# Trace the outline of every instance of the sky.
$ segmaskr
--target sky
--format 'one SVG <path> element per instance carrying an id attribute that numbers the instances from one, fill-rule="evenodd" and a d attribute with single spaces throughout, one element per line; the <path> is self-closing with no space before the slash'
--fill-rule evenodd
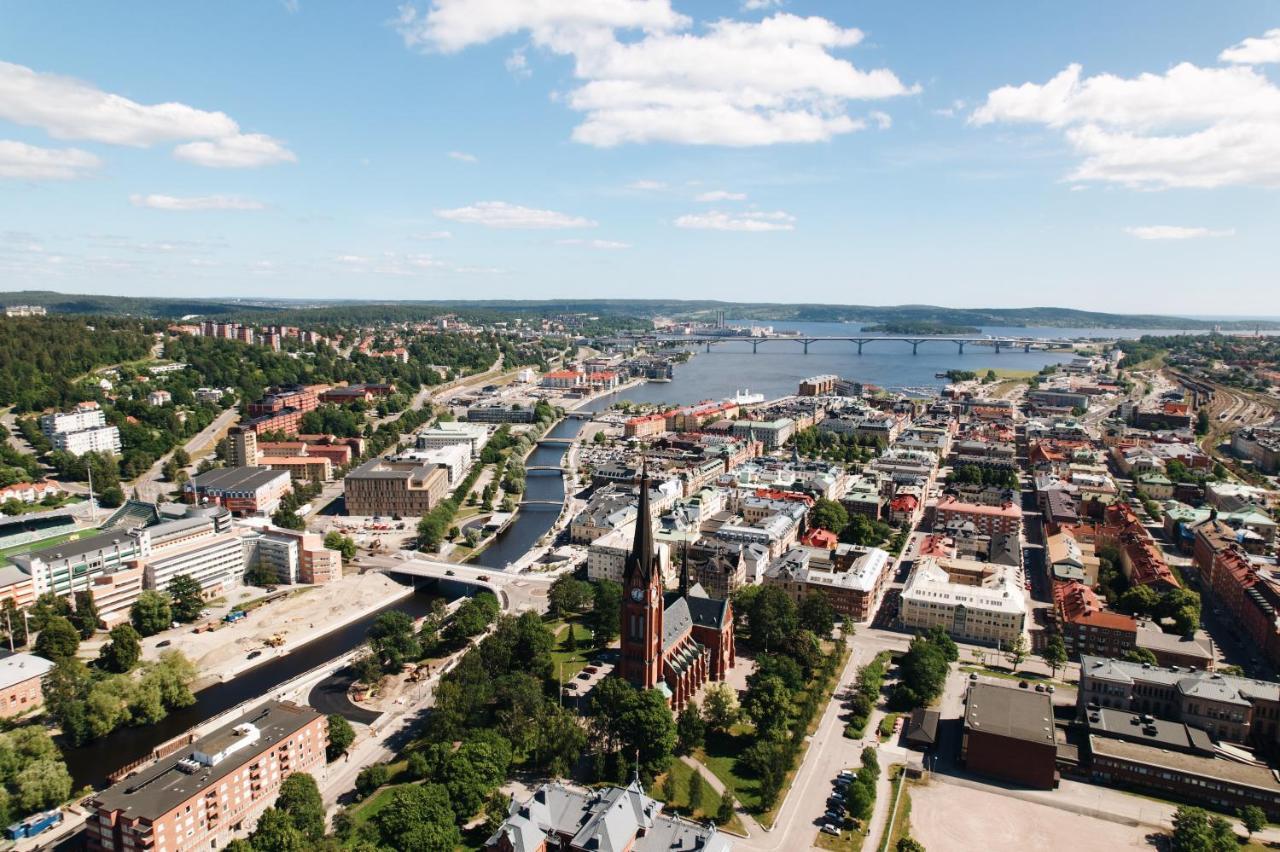
<path id="1" fill-rule="evenodd" d="M 413 2 L 290 0 L 100 3 L 0 0 L 0 289 L 197 297 L 440 299 L 479 298 L 663 298 L 999 307 L 1054 305 L 1106 312 L 1280 315 L 1280 7 L 1272 2 L 884 2 L 797 0 L 420 0 Z"/>

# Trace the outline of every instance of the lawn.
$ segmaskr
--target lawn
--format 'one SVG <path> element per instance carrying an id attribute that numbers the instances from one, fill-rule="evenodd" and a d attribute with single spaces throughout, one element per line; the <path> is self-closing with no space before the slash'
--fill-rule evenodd
<path id="1" fill-rule="evenodd" d="M 594 651 L 591 631 L 576 618 L 567 623 L 560 620 L 551 621 L 547 625 L 556 637 L 556 644 L 551 654 L 553 665 L 553 675 L 560 677 L 566 683 L 572 680 L 589 661 L 589 657 Z M 572 629 L 577 645 L 576 650 L 569 650 L 568 645 L 569 629 Z"/>
<path id="2" fill-rule="evenodd" d="M 0 558 L 28 552 L 38 549 L 42 549 L 78 539 L 82 535 L 93 534 L 98 530 L 77 530 L 42 540 L 25 543 L 0 550 Z"/>
<path id="3" fill-rule="evenodd" d="M 700 821 L 714 820 L 721 804 L 721 798 L 704 779 L 701 804 L 697 811 L 691 814 L 688 804 L 689 782 L 694 770 L 678 758 L 673 758 L 669 772 L 655 779 L 648 792 L 650 796 L 666 803 L 668 812 L 676 811 L 682 816 L 694 818 Z M 722 827 L 727 831 L 745 836 L 745 829 L 736 813 L 731 821 Z M 663 792 L 666 774 L 674 775 L 675 795 L 671 800 L 667 800 Z"/>
<path id="4" fill-rule="evenodd" d="M 910 815 L 912 806 L 910 792 L 913 785 L 919 782 L 906 780 L 901 766 L 891 767 L 891 772 L 895 773 L 893 784 L 891 788 L 891 796 L 897 797 L 899 787 L 905 784 L 897 803 L 896 812 L 891 814 L 890 818 L 893 822 L 893 827 L 889 838 L 888 849 L 893 850 L 901 838 L 910 836 Z"/>
<path id="5" fill-rule="evenodd" d="M 737 774 L 737 758 L 753 741 L 751 724 L 738 723 L 727 733 L 707 732 L 704 747 L 697 749 L 694 754 L 695 758 L 705 765 L 725 786 L 734 790 L 736 798 L 748 811 L 757 812 L 760 806 L 758 785 L 755 780 Z"/>
<path id="6" fill-rule="evenodd" d="M 895 725 L 900 714 L 896 713 L 887 713 L 881 720 L 878 731 L 878 738 L 880 742 L 885 742 L 892 736 Z"/>
<path id="7" fill-rule="evenodd" d="M 1030 683 L 1055 683 L 1068 686 L 1068 682 L 1061 679 L 1054 679 L 1037 672 L 1024 671 L 1015 673 L 1005 669 L 995 667 L 970 664 L 961 664 L 960 670 L 967 673 L 977 673 L 982 675 L 1016 681 L 1026 680 Z"/>

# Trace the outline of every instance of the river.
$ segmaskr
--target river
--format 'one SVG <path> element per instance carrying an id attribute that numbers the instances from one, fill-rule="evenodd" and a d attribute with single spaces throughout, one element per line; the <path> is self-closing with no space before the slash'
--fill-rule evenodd
<path id="1" fill-rule="evenodd" d="M 76 748 L 66 747 L 64 757 L 76 790 L 88 784 L 98 788 L 105 784 L 107 774 L 129 763 L 167 741 L 247 700 L 267 694 L 287 681 L 340 656 L 363 642 L 369 627 L 381 612 L 400 609 L 415 618 L 428 614 L 436 595 L 419 592 L 375 611 L 345 626 L 300 646 L 283 656 L 275 658 L 238 675 L 232 680 L 212 685 L 196 693 L 196 702 L 190 706 L 172 711 L 160 722 L 147 726 L 119 728 L 107 736 Z"/>

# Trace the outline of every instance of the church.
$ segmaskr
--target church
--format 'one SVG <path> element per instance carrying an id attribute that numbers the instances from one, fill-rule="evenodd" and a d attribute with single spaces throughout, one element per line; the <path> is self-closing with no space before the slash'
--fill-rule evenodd
<path id="1" fill-rule="evenodd" d="M 708 680 L 722 681 L 736 662 L 731 601 L 710 598 L 699 584 L 690 586 L 687 559 L 681 570 L 679 591 L 666 591 L 659 562 L 655 553 L 649 498 L 649 479 L 646 466 L 642 471 L 634 541 L 624 567 L 621 621 L 621 655 L 617 672 L 638 689 L 661 689 L 674 711 L 682 708 Z"/>

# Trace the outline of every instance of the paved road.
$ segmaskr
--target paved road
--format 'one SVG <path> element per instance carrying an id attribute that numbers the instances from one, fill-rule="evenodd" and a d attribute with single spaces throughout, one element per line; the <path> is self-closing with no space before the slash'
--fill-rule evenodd
<path id="1" fill-rule="evenodd" d="M 212 453 L 218 435 L 239 419 L 238 409 L 233 407 L 222 412 L 204 429 L 183 444 L 183 448 L 191 457 L 193 463 L 198 461 L 198 455 Z M 170 452 L 161 457 L 143 474 L 134 481 L 131 487 L 144 500 L 160 500 L 164 493 L 172 489 L 173 484 L 162 482 L 162 471 L 165 464 L 173 454 Z"/>
<path id="2" fill-rule="evenodd" d="M 389 555 L 365 557 L 362 563 L 365 567 L 415 576 L 477 583 L 489 586 L 505 600 L 507 611 L 517 614 L 526 610 L 546 611 L 548 589 L 557 577 L 551 574 L 504 572 L 494 569 L 413 557 L 404 558 Z"/>

